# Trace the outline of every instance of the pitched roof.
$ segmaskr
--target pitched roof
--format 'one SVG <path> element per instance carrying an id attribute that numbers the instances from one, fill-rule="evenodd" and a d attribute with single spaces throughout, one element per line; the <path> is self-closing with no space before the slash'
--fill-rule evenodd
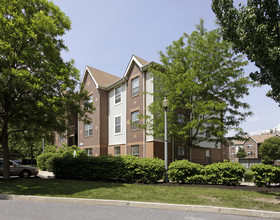
<path id="1" fill-rule="evenodd" d="M 233 140 L 233 144 L 236 145 L 240 145 L 244 144 L 244 140 Z"/>
<path id="2" fill-rule="evenodd" d="M 148 64 L 149 62 L 135 55 L 133 55 L 143 66 Z"/>
<path id="3" fill-rule="evenodd" d="M 257 135 L 253 135 L 248 138 L 252 138 L 256 143 L 261 143 L 265 141 L 267 139 L 275 136 L 279 136 L 279 134 L 271 133 L 273 134 L 267 134 Z"/>
<path id="4" fill-rule="evenodd" d="M 104 88 L 116 81 L 120 79 L 120 77 L 113 75 L 97 69 L 89 66 L 86 66 L 92 76 L 99 87 L 104 87 Z"/>

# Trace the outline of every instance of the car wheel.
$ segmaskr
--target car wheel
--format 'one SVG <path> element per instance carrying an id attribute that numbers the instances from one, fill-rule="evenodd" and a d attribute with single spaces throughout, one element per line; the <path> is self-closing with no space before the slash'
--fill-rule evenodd
<path id="1" fill-rule="evenodd" d="M 20 176 L 23 178 L 29 178 L 31 174 L 30 175 L 30 171 L 26 170 L 25 170 L 21 172 Z"/>

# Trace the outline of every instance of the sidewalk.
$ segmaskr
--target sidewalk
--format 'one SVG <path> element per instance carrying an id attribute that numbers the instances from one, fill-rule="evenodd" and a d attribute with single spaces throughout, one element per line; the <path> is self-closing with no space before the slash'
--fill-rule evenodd
<path id="1" fill-rule="evenodd" d="M 38 172 L 37 176 L 43 179 L 54 179 L 55 177 L 53 173 L 48 171 L 43 171 L 39 170 L 39 174 Z"/>

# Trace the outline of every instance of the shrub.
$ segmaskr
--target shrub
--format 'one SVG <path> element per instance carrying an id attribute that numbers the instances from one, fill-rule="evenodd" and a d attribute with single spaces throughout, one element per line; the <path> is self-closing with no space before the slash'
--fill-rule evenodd
<path id="1" fill-rule="evenodd" d="M 190 162 L 187 160 L 176 160 L 169 165 L 168 174 L 170 181 L 178 183 L 201 183 L 199 184 L 205 183 L 205 179 L 200 173 L 203 168 L 203 166 L 202 165 Z"/>
<path id="2" fill-rule="evenodd" d="M 68 155 L 63 156 L 54 158 L 53 163 L 53 172 L 57 178 L 67 178 L 89 180 L 93 180 L 112 181 L 116 180 L 126 182 L 154 183 L 161 179 L 163 175 L 164 169 L 164 164 L 163 160 L 157 159 L 144 158 L 140 158 L 132 156 L 123 156 L 115 157 L 111 156 L 89 157 L 84 157 L 82 154 L 74 158 Z"/>
<path id="3" fill-rule="evenodd" d="M 258 187 L 265 186 L 269 186 L 272 184 L 270 183 L 280 184 L 280 167 L 275 166 L 271 165 L 262 164 L 259 164 L 251 166 L 251 170 L 253 171 L 254 178 L 254 182 Z"/>
<path id="4" fill-rule="evenodd" d="M 53 153 L 44 153 L 46 154 L 42 154 L 37 157 L 37 165 L 40 170 L 47 171 L 49 169 L 49 165 L 48 167 L 49 162 L 48 163 L 47 165 L 47 161 L 51 161 L 50 160 L 50 158 L 56 155 Z"/>
<path id="5" fill-rule="evenodd" d="M 205 176 L 207 182 L 213 184 L 234 185 L 238 185 L 239 181 L 241 181 L 243 176 L 246 171 L 245 167 L 238 163 L 234 162 L 227 162 L 223 163 L 216 163 L 209 165 L 205 166 L 204 170 L 202 171 Z"/>

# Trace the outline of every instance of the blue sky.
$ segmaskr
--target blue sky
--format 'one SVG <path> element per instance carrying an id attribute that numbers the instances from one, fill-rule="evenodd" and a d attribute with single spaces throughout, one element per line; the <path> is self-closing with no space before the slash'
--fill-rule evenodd
<path id="1" fill-rule="evenodd" d="M 159 51 L 164 51 L 174 40 L 178 40 L 184 33 L 190 34 L 195 29 L 195 25 L 199 23 L 200 18 L 204 19 L 205 23 L 205 27 L 209 30 L 216 28 L 215 21 L 215 16 L 211 9 L 211 0 L 143 0 L 141 1 L 133 0 L 52 0 L 68 16 L 72 22 L 72 29 L 64 37 L 65 42 L 69 49 L 69 51 L 63 55 L 66 60 L 74 59 L 76 67 L 79 69 L 82 76 L 86 65 L 94 67 L 101 70 L 121 77 L 124 73 L 130 59 L 133 54 L 134 54 L 148 61 L 159 61 Z M 276 127 L 280 127 L 280 109 L 276 103 L 265 95 L 269 88 L 268 86 L 263 86 L 259 88 L 251 88 L 249 96 L 244 99 L 250 105 L 254 115 L 248 118 L 241 126 L 245 131 L 253 134 Z M 245 70 L 247 74 L 257 69 L 254 65 L 250 64 Z M 243 1 L 239 0 L 236 3 L 237 4 Z"/>

